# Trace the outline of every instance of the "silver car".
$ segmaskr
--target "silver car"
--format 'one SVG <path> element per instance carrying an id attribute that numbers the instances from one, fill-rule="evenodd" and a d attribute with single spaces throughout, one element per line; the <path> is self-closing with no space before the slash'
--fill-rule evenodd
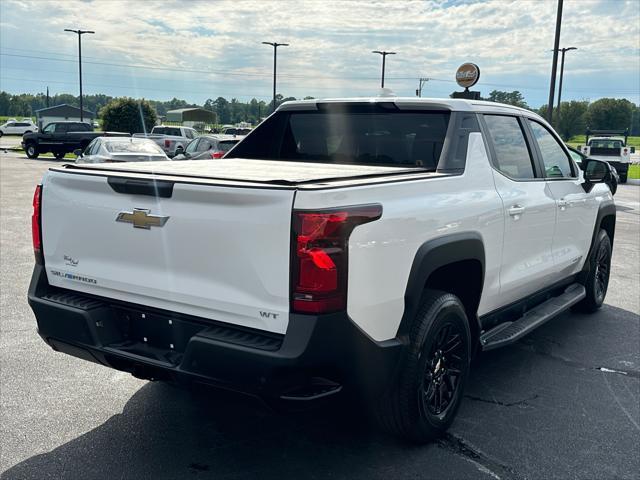
<path id="1" fill-rule="evenodd" d="M 161 148 L 154 141 L 144 138 L 122 137 L 96 137 L 83 151 L 79 150 L 73 151 L 77 156 L 76 163 L 97 163 L 114 162 L 167 161 L 169 159 Z"/>
<path id="2" fill-rule="evenodd" d="M 202 135 L 191 141 L 186 147 L 183 153 L 174 157 L 173 160 L 197 160 L 222 158 L 229 150 L 243 138 L 243 136 L 225 135 L 220 134 L 218 135 Z"/>

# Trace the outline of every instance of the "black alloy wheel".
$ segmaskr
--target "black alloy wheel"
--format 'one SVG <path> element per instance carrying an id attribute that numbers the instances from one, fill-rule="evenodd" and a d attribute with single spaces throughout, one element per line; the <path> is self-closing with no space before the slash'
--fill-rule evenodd
<path id="1" fill-rule="evenodd" d="M 608 286 L 610 271 L 610 251 L 603 242 L 599 246 L 596 257 L 594 281 L 595 297 L 598 302 L 602 303 L 606 294 Z"/>
<path id="2" fill-rule="evenodd" d="M 451 405 L 459 386 L 462 373 L 468 361 L 465 346 L 463 342 L 461 329 L 455 323 L 445 323 L 435 335 L 435 339 L 431 347 L 424 366 L 424 381 L 422 387 L 422 407 L 426 413 L 439 417 L 443 416 Z"/>
<path id="3" fill-rule="evenodd" d="M 453 421 L 462 400 L 464 388 L 469 372 L 472 347 L 472 338 L 465 308 L 458 297 L 448 292 L 426 289 L 423 294 L 420 306 L 412 323 L 408 338 L 409 342 L 397 369 L 397 373 L 390 382 L 387 392 L 377 399 L 378 404 L 376 409 L 377 419 L 381 427 L 390 433 L 415 443 L 424 443 L 435 439 L 444 433 Z"/>
<path id="4" fill-rule="evenodd" d="M 612 247 L 610 238 L 605 230 L 601 229 L 598 233 L 595 240 L 590 258 L 588 262 L 589 268 L 584 278 L 581 282 L 585 288 L 586 297 L 574 306 L 573 310 L 589 313 L 595 312 L 602 306 L 607 292 L 611 267 Z"/>

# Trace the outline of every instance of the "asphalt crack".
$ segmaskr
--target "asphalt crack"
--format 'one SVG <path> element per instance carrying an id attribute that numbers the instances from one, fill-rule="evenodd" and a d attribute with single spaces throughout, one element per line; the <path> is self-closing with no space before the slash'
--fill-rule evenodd
<path id="1" fill-rule="evenodd" d="M 445 433 L 437 442 L 439 447 L 451 452 L 474 464 L 480 471 L 489 475 L 498 480 L 519 480 L 525 478 L 515 472 L 512 468 L 493 459 L 480 452 L 471 446 L 461 438 L 450 433 Z"/>
<path id="2" fill-rule="evenodd" d="M 515 344 L 521 349 L 559 362 L 565 365 L 582 370 L 594 370 L 606 373 L 613 373 L 635 378 L 640 378 L 640 371 L 629 369 L 614 369 L 602 366 L 593 366 L 553 354 L 545 348 L 540 348 L 540 346 L 532 342 L 520 342 L 519 344 Z"/>
<path id="3" fill-rule="evenodd" d="M 465 398 L 474 401 L 492 404 L 505 407 L 522 406 L 530 406 L 529 401 L 537 399 L 540 395 L 533 395 L 532 397 L 517 401 L 508 403 L 499 401 L 494 399 L 487 399 L 470 395 L 465 395 Z"/>

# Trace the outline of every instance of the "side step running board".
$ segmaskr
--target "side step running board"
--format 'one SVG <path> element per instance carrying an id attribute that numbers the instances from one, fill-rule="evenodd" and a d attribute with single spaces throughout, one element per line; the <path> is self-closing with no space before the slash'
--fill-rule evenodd
<path id="1" fill-rule="evenodd" d="M 533 309 L 528 311 L 520 318 L 512 322 L 506 322 L 499 325 L 481 335 L 480 340 L 483 351 L 491 350 L 497 348 L 513 343 L 559 314 L 584 298 L 586 294 L 584 286 L 576 283 L 569 286 L 563 294 L 552 298 L 542 303 Z"/>

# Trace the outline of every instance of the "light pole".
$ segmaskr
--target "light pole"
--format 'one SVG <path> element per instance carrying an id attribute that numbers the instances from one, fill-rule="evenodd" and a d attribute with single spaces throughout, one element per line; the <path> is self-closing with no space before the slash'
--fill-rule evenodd
<path id="1" fill-rule="evenodd" d="M 562 52 L 561 61 L 561 65 L 559 85 L 558 91 L 557 112 L 557 117 L 558 123 L 560 120 L 560 110 L 561 98 L 563 83 L 563 75 L 565 56 L 565 52 L 573 50 L 577 50 L 577 47 L 568 47 L 566 48 L 561 48 L 560 51 Z"/>
<path id="2" fill-rule="evenodd" d="M 84 34 L 94 34 L 94 31 L 86 31 L 78 29 L 79 30 L 69 29 L 64 29 L 65 32 L 72 32 L 78 34 L 78 41 L 79 63 L 79 79 L 80 101 L 80 121 L 83 122 L 83 104 L 82 81 L 82 74 L 81 51 L 81 36 Z"/>
<path id="3" fill-rule="evenodd" d="M 547 107 L 547 121 L 552 124 L 553 108 L 556 76 L 557 72 L 557 58 L 558 54 L 562 19 L 563 0 L 558 0 L 557 9 L 555 34 L 553 54 L 551 78 L 549 95 L 549 99 Z"/>
<path id="4" fill-rule="evenodd" d="M 384 88 L 385 68 L 385 64 L 386 56 L 388 55 L 392 55 L 396 54 L 396 52 L 384 51 L 372 51 L 372 53 L 376 53 L 381 55 L 382 57 L 382 65 L 381 84 L 381 88 Z"/>
<path id="5" fill-rule="evenodd" d="M 276 78 L 277 56 L 277 48 L 280 46 L 289 46 L 289 43 L 266 42 L 262 42 L 262 44 L 269 45 L 273 46 L 274 51 L 273 64 L 273 106 L 272 113 L 276 108 Z"/>

